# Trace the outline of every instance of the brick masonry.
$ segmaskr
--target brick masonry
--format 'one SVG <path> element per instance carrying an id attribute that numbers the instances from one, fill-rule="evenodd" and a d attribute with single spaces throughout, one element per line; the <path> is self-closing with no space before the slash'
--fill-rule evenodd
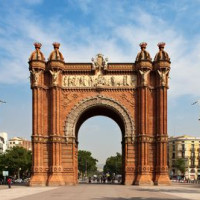
<path id="1" fill-rule="evenodd" d="M 168 75 L 170 68 L 170 60 L 167 53 L 164 50 L 164 43 L 158 43 L 159 51 L 152 62 L 149 54 L 146 50 L 146 43 L 141 43 L 141 52 L 138 53 L 135 63 L 110 63 L 100 54 L 90 63 L 69 63 L 65 62 L 62 54 L 59 50 L 60 43 L 54 43 L 54 49 L 50 55 L 48 61 L 46 61 L 40 49 L 42 44 L 35 42 L 35 50 L 31 55 L 29 62 L 29 69 L 31 73 L 31 79 L 33 118 L 32 143 L 33 147 L 33 164 L 32 175 L 30 183 L 31 186 L 61 185 L 73 185 L 78 183 L 78 165 L 77 161 L 78 153 L 78 131 L 82 123 L 91 116 L 102 115 L 108 116 L 118 123 L 122 133 L 123 179 L 123 184 L 151 185 L 170 184 L 168 175 L 167 158 L 167 101 Z"/>

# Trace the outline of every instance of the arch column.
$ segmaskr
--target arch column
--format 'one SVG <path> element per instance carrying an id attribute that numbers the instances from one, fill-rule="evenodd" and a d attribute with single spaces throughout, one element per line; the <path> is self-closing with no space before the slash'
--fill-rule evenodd
<path id="1" fill-rule="evenodd" d="M 153 183 L 152 179 L 150 175 L 150 168 L 148 160 L 149 148 L 149 142 L 150 138 L 149 131 L 148 126 L 149 128 L 149 106 L 148 99 L 150 90 L 149 85 L 150 87 L 150 75 L 152 67 L 152 64 L 150 60 L 141 60 L 137 62 L 138 76 L 139 76 L 138 83 L 138 96 L 137 100 L 138 104 L 138 108 L 137 112 L 138 116 L 138 124 L 137 143 L 138 165 L 138 171 L 137 178 L 135 182 L 136 185 L 152 185 Z"/>
<path id="2" fill-rule="evenodd" d="M 32 126 L 32 159 L 33 157 L 32 164 L 32 174 L 31 178 L 30 183 L 31 186 L 38 185 L 42 186 L 46 184 L 45 183 L 47 179 L 47 171 L 44 169 L 43 164 L 44 157 L 43 152 L 43 147 L 42 142 L 44 135 L 43 125 L 44 121 L 43 122 L 44 116 L 44 107 L 43 103 L 44 91 L 43 84 L 44 86 L 44 78 L 45 62 L 40 60 L 30 60 L 29 65 L 29 69 L 31 74 L 31 78 L 32 100 L 33 103 L 32 108 L 32 119 L 33 117 Z"/>
<path id="3" fill-rule="evenodd" d="M 51 75 L 51 86 L 50 90 L 51 108 L 51 119 L 50 128 L 51 132 L 49 136 L 49 139 L 51 151 L 51 160 L 48 180 L 47 185 L 51 186 L 58 185 L 65 185 L 63 178 L 62 156 L 62 146 L 63 138 L 61 134 L 60 127 L 60 102 L 61 90 L 60 86 L 61 78 L 60 72 L 61 74 L 61 70 L 59 69 L 62 64 L 62 62 L 51 61 L 49 64 L 50 68 L 49 71 L 49 75 Z"/>
<path id="4" fill-rule="evenodd" d="M 157 127 L 157 131 L 155 140 L 156 142 L 156 172 L 154 184 L 157 185 L 170 185 L 171 183 L 169 179 L 168 171 L 167 158 L 167 145 L 168 141 L 167 124 L 167 100 L 168 78 L 168 74 L 170 67 L 170 62 L 166 61 L 160 61 L 155 63 L 156 72 L 157 80 L 156 92 L 157 98 L 156 96 L 157 104 L 157 111 L 156 115 Z"/>

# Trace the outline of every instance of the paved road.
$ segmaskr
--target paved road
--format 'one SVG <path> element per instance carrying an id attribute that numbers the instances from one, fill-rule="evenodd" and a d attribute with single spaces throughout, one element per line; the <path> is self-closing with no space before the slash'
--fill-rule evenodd
<path id="1" fill-rule="evenodd" d="M 0 186 L 0 200 L 8 200 L 12 199 L 19 200 L 41 200 L 39 199 L 46 200 L 189 200 L 200 200 L 200 186 L 181 185 L 163 186 L 149 186 L 151 187 L 143 186 L 144 187 L 136 186 L 130 186 L 102 184 L 82 184 L 75 186 L 51 187 L 33 187 L 17 186 L 13 186 L 10 190 L 4 186 Z"/>

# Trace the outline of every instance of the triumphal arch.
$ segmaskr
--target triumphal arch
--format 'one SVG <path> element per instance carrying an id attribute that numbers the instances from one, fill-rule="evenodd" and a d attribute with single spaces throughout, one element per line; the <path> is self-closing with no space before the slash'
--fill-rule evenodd
<path id="1" fill-rule="evenodd" d="M 110 62 L 100 53 L 88 63 L 70 63 L 64 60 L 63 56 L 59 49 L 60 43 L 53 43 L 54 49 L 46 62 L 42 52 L 40 43 L 35 43 L 35 51 L 31 54 L 29 62 L 29 69 L 31 74 L 31 78 L 33 122 L 32 136 L 33 154 L 33 161 L 32 176 L 30 182 L 30 186 L 41 185 L 65 185 L 78 183 L 78 135 L 79 129 L 86 119 L 97 115 L 101 115 L 109 117 L 115 121 L 119 126 L 122 134 L 123 180 L 124 184 L 148 185 L 170 184 L 168 175 L 167 156 L 167 143 L 168 139 L 167 130 L 167 100 L 168 78 L 170 67 L 170 60 L 168 55 L 164 49 L 165 43 L 158 43 L 159 50 L 152 62 L 150 54 L 146 50 L 147 43 L 140 43 L 141 50 L 136 57 L 135 63 L 114 63 Z"/>

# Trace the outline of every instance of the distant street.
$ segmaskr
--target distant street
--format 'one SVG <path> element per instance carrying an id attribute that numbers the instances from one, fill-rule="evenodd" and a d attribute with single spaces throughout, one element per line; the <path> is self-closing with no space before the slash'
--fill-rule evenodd
<path id="1" fill-rule="evenodd" d="M 5 186 L 0 186 L 0 199 L 3 200 L 15 199 L 16 200 L 41 200 L 39 199 L 46 200 L 187 200 L 200 200 L 200 185 L 189 185 L 175 184 L 171 186 L 142 186 L 144 187 L 136 186 L 125 186 L 121 185 L 101 184 L 80 184 L 76 186 L 52 187 L 33 187 L 17 186 L 13 186 L 10 190 Z"/>

